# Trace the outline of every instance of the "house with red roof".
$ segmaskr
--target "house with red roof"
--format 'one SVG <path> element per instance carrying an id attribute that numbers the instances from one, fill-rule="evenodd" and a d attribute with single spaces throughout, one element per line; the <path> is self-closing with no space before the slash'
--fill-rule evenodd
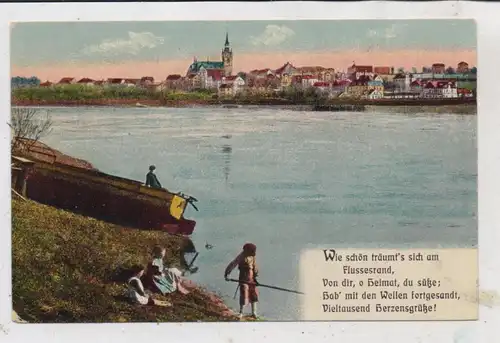
<path id="1" fill-rule="evenodd" d="M 192 73 L 188 75 L 188 79 L 192 78 L 196 79 L 199 78 L 199 88 L 208 89 L 216 89 L 220 86 L 222 79 L 224 75 L 224 69 L 216 68 L 208 68 L 208 69 L 203 66 L 201 66 L 196 73 Z"/>
<path id="2" fill-rule="evenodd" d="M 335 70 L 332 68 L 327 68 L 320 66 L 303 66 L 305 67 L 300 67 L 296 68 L 296 73 L 298 74 L 305 75 L 309 75 L 314 77 L 321 81 L 332 82 L 335 78 Z"/>
<path id="3" fill-rule="evenodd" d="M 356 65 L 354 62 L 353 65 L 349 67 L 347 71 L 348 77 L 355 81 L 357 79 L 361 76 L 367 76 L 372 77 L 374 73 L 373 66 L 363 65 Z"/>
<path id="4" fill-rule="evenodd" d="M 350 85 L 351 81 L 347 79 L 343 79 L 345 80 L 335 80 L 331 82 L 330 91 L 330 96 L 332 97 L 336 97 L 345 92 L 347 87 Z"/>
<path id="5" fill-rule="evenodd" d="M 313 87 L 314 83 L 321 81 L 316 77 L 311 75 L 302 75 L 301 78 L 301 84 L 302 88 L 306 88 Z"/>
<path id="6" fill-rule="evenodd" d="M 434 80 L 432 81 L 428 81 L 423 87 L 422 93 L 422 97 L 427 98 L 458 98 L 458 93 L 455 81 L 441 80 Z"/>
<path id="7" fill-rule="evenodd" d="M 327 68 L 325 68 L 321 66 L 303 66 L 296 68 L 298 73 L 299 73 L 303 75 L 309 75 L 316 76 L 320 73 L 326 69 Z"/>
<path id="8" fill-rule="evenodd" d="M 361 98 L 362 96 L 367 94 L 370 89 L 369 84 L 371 80 L 370 76 L 365 75 L 361 75 L 360 77 L 350 83 L 346 88 L 346 92 L 349 96 L 357 98 Z"/>
<path id="9" fill-rule="evenodd" d="M 222 82 L 225 72 L 223 69 L 209 69 L 207 70 L 206 71 L 206 75 L 205 88 L 209 88 L 218 89 Z"/>
<path id="10" fill-rule="evenodd" d="M 444 74 L 446 69 L 446 67 L 444 63 L 434 63 L 431 68 L 431 72 L 435 74 Z"/>
<path id="11" fill-rule="evenodd" d="M 469 71 L 469 66 L 467 62 L 462 61 L 458 63 L 456 71 L 458 73 L 468 73 Z"/>
<path id="12" fill-rule="evenodd" d="M 53 83 L 47 80 L 48 81 L 46 81 L 42 83 L 40 83 L 40 87 L 50 87 L 54 84 Z"/>
<path id="13" fill-rule="evenodd" d="M 174 89 L 172 90 L 182 89 L 183 79 L 183 77 L 179 74 L 170 74 L 172 75 L 168 75 L 165 80 L 165 85 L 167 89 Z"/>
<path id="14" fill-rule="evenodd" d="M 346 88 L 350 85 L 351 81 L 347 79 L 343 80 L 336 80 L 331 83 L 331 93 L 334 94 L 339 94 L 343 92 L 345 92 Z"/>
<path id="15" fill-rule="evenodd" d="M 139 81 L 139 85 L 144 86 L 150 85 L 154 84 L 154 77 L 148 76 L 143 76 Z"/>
<path id="16" fill-rule="evenodd" d="M 473 92 L 469 89 L 463 88 L 457 88 L 457 93 L 458 97 L 463 98 L 472 98 L 474 96 Z"/>
<path id="17" fill-rule="evenodd" d="M 116 86 L 121 85 L 124 83 L 124 79 L 120 78 L 108 78 L 105 83 L 106 83 L 106 85 Z"/>
<path id="18" fill-rule="evenodd" d="M 223 85 L 227 85 L 231 86 L 233 95 L 239 92 L 243 91 L 244 88 L 246 83 L 245 82 L 241 76 L 235 75 L 231 75 L 233 76 L 226 76 L 222 77 L 222 82 L 221 86 Z"/>
<path id="19" fill-rule="evenodd" d="M 183 84 L 183 88 L 184 90 L 189 91 L 195 89 L 201 89 L 202 87 L 202 75 L 198 74 L 189 74 L 188 76 L 184 78 L 185 82 Z"/>
<path id="20" fill-rule="evenodd" d="M 410 84 L 409 89 L 410 92 L 415 93 L 420 95 L 422 93 L 423 89 L 427 82 L 428 81 L 426 81 L 419 79 L 415 79 L 417 80 L 413 80 Z"/>
<path id="21" fill-rule="evenodd" d="M 64 77 L 57 83 L 63 85 L 74 84 L 76 81 L 74 77 Z"/>
<path id="22" fill-rule="evenodd" d="M 140 79 L 136 78 L 127 78 L 123 80 L 123 84 L 126 86 L 130 87 L 134 87 L 140 84 Z"/>
<path id="23" fill-rule="evenodd" d="M 394 67 L 382 66 L 375 66 L 373 69 L 374 74 L 383 75 L 389 75 L 394 74 Z"/>
<path id="24" fill-rule="evenodd" d="M 412 75 L 408 73 L 399 73 L 394 76 L 392 82 L 396 89 L 400 91 L 405 91 L 405 92 L 409 91 L 410 86 L 412 77 Z"/>
<path id="25" fill-rule="evenodd" d="M 207 76 L 211 78 L 213 82 L 214 81 L 221 82 L 224 76 L 224 71 L 219 69 L 209 69 L 211 70 L 207 70 Z"/>
<path id="26" fill-rule="evenodd" d="M 249 76 L 253 77 L 254 78 L 265 78 L 269 75 L 277 75 L 269 68 L 266 68 L 262 69 L 256 69 L 249 72 Z"/>
<path id="27" fill-rule="evenodd" d="M 249 92 L 256 94 L 269 94 L 280 89 L 281 84 L 281 80 L 273 74 L 269 74 L 264 78 L 255 78 L 247 77 L 246 87 Z"/>
<path id="28" fill-rule="evenodd" d="M 323 93 L 329 93 L 331 89 L 331 84 L 330 82 L 322 81 L 317 81 L 311 86 L 317 91 Z"/>
<path id="29" fill-rule="evenodd" d="M 78 79 L 77 84 L 82 85 L 90 86 L 94 86 L 94 80 L 89 78 L 83 78 L 79 80 Z"/>
<path id="30" fill-rule="evenodd" d="M 280 78 L 284 75 L 288 75 L 292 76 L 293 75 L 300 74 L 295 66 L 293 66 L 290 62 L 286 62 L 285 64 L 274 71 L 274 73 L 276 76 Z"/>

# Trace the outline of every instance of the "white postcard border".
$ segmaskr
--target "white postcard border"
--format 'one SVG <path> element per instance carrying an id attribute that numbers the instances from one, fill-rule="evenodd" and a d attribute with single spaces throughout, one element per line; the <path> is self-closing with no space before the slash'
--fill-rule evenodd
<path id="1" fill-rule="evenodd" d="M 500 246 L 500 212 L 498 208 L 500 201 L 500 116 L 498 102 L 498 87 L 500 67 L 498 60 L 500 53 L 498 22 L 500 4 L 471 2 L 446 1 L 414 3 L 399 2 L 317 3 L 308 2 L 278 3 L 78 3 L 57 4 L 43 3 L 0 4 L 0 39 L 2 43 L 1 62 L 0 103 L 3 123 L 0 127 L 0 150 L 6 165 L 10 164 L 9 129 L 7 123 L 10 110 L 10 86 L 9 23 L 19 21 L 93 21 L 227 20 L 370 19 L 471 19 L 477 19 L 479 80 L 478 89 L 478 150 L 479 232 L 480 290 L 485 295 L 492 294 L 495 305 L 490 307 L 486 304 L 480 305 L 480 319 L 476 322 L 434 322 L 418 323 L 336 322 L 326 323 L 312 322 L 248 323 L 212 324 L 208 323 L 154 324 L 110 324 L 20 325 L 11 322 L 11 248 L 10 221 L 10 174 L 7 167 L 1 169 L 1 182 L 6 196 L 2 198 L 0 266 L 0 334 L 2 342 L 37 341 L 57 342 L 78 341 L 106 342 L 116 340 L 123 342 L 150 339 L 180 342 L 254 342 L 302 341 L 327 342 L 449 342 L 459 343 L 496 342 L 499 336 L 500 308 L 500 259 L 497 252 Z"/>

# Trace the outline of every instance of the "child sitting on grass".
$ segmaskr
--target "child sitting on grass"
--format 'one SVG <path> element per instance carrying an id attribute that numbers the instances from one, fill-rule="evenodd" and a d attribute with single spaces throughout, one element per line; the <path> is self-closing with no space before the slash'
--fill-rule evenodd
<path id="1" fill-rule="evenodd" d="M 147 278 L 151 282 L 153 287 L 159 292 L 164 295 L 178 291 L 182 294 L 186 294 L 190 292 L 183 286 L 181 277 L 182 273 L 176 268 L 171 268 L 165 267 L 163 261 L 166 252 L 165 248 L 158 246 L 153 249 L 153 259 L 148 266 Z"/>
<path id="2" fill-rule="evenodd" d="M 136 265 L 131 268 L 131 273 L 132 275 L 129 279 L 127 283 L 128 285 L 127 296 L 133 303 L 143 305 L 153 305 L 162 306 L 166 307 L 171 306 L 171 303 L 154 299 L 147 294 L 143 285 L 141 278 L 144 273 L 144 269 L 141 265 Z"/>

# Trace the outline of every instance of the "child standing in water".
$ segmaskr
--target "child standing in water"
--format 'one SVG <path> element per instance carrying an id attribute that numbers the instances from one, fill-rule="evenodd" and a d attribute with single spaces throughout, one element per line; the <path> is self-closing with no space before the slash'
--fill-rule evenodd
<path id="1" fill-rule="evenodd" d="M 243 315 L 243 310 L 244 306 L 251 304 L 252 315 L 253 319 L 257 317 L 257 312 L 258 294 L 256 277 L 258 276 L 258 270 L 256 262 L 256 247 L 253 243 L 248 243 L 243 246 L 243 251 L 226 267 L 224 276 L 227 281 L 230 274 L 237 266 L 239 270 L 240 306 L 240 311 L 239 313 L 240 319 Z"/>

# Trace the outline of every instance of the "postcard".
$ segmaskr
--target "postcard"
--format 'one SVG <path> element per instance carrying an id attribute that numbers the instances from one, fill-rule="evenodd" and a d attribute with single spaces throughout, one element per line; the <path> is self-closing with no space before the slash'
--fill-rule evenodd
<path id="1" fill-rule="evenodd" d="M 11 27 L 12 304 L 16 320 L 31 323 L 87 323 L 138 322 L 478 320 L 477 191 L 477 86 L 476 25 L 474 20 L 385 20 L 82 22 L 19 22 Z"/>

